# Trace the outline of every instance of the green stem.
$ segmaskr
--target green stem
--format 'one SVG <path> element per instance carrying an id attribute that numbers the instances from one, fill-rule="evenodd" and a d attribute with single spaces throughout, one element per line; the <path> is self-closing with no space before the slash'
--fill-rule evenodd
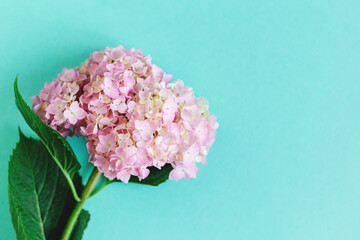
<path id="1" fill-rule="evenodd" d="M 82 208 L 89 196 L 101 174 L 95 167 L 83 191 L 80 201 L 76 203 L 76 205 L 69 219 L 62 236 L 60 240 L 68 240 L 70 237 L 73 229 L 75 225 Z"/>
<path id="2" fill-rule="evenodd" d="M 114 181 L 111 180 L 107 180 L 106 183 L 105 183 L 101 186 L 96 189 L 94 189 L 94 191 L 90 194 L 89 198 L 93 197 L 94 196 L 98 193 L 108 185 Z"/>

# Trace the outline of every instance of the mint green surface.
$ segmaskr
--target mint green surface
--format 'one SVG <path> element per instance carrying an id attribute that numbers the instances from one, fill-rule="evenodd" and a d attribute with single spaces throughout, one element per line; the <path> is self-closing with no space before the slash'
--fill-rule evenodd
<path id="1" fill-rule="evenodd" d="M 360 239 L 360 11 L 360 1 L 307 0 L 259 1 L 109 1 L 8 1 L 0 1 L 0 96 L 1 100 L 0 129 L 0 239 L 15 239 L 15 233 L 11 225 L 7 196 L 7 172 L 9 156 L 18 138 L 17 128 L 20 124 L 25 134 L 34 136 L 15 107 L 12 87 L 15 76 L 19 73 L 19 88 L 26 100 L 40 91 L 46 81 L 50 81 L 65 67 L 75 67 L 87 58 L 90 52 L 109 46 L 123 45 L 128 48 L 141 48 L 145 54 L 151 54 L 154 63 L 192 87 L 196 95 L 208 98 L 211 113 L 217 115 L 220 126 L 216 140 L 208 156 L 208 164 L 202 167 L 196 180 L 169 181 L 157 187 L 128 184 L 113 184 L 88 201 L 84 207 L 91 213 L 91 219 L 83 240 L 110 240 L 129 239 L 134 240 L 229 239 L 319 240 Z M 84 168 L 81 173 L 87 177 L 91 170 L 83 140 L 72 138 L 71 143 Z"/>

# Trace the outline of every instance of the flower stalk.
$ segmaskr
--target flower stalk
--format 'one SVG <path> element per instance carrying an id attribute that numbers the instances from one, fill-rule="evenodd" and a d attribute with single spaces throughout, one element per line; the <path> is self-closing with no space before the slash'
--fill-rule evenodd
<path id="1" fill-rule="evenodd" d="M 81 198 L 79 202 L 77 202 L 75 207 L 70 217 L 62 235 L 61 240 L 68 240 L 70 237 L 73 229 L 74 229 L 76 222 L 83 207 L 86 201 L 89 197 L 97 182 L 101 174 L 97 169 L 98 168 L 94 168 L 84 189 Z"/>

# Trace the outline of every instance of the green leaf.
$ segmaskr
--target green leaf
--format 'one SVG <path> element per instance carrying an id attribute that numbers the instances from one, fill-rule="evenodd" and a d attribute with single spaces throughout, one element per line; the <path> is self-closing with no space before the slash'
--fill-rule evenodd
<path id="1" fill-rule="evenodd" d="M 78 202 L 80 200 L 77 194 L 74 184 L 72 180 L 74 176 L 78 171 L 81 167 L 71 147 L 67 141 L 57 132 L 49 126 L 43 122 L 39 118 L 26 103 L 22 97 L 18 89 L 18 77 L 16 77 L 14 84 L 15 100 L 17 107 L 20 111 L 25 120 L 30 127 L 39 137 L 41 141 L 49 152 L 52 157 L 53 158 L 68 182 L 75 198 Z"/>
<path id="2" fill-rule="evenodd" d="M 140 181 L 137 176 L 131 176 L 129 182 L 147 185 L 157 186 L 162 183 L 168 180 L 170 172 L 174 169 L 173 168 L 170 164 L 166 164 L 160 169 L 159 169 L 155 167 L 149 167 L 150 172 L 148 176 L 144 179 Z M 115 182 L 121 182 L 121 181 L 116 179 L 112 181 Z"/>
<path id="3" fill-rule="evenodd" d="M 73 230 L 71 235 L 70 240 L 81 240 L 84 232 L 90 219 L 90 215 L 89 212 L 83 209 L 80 213 L 75 226 Z"/>
<path id="4" fill-rule="evenodd" d="M 162 183 L 168 180 L 170 172 L 174 169 L 173 168 L 170 164 L 166 164 L 160 169 L 159 169 L 155 167 L 151 167 L 149 168 L 150 172 L 148 176 L 144 179 L 140 181 L 139 181 L 138 177 L 134 176 L 131 177 L 129 181 L 131 182 L 148 185 L 157 186 Z"/>
<path id="5" fill-rule="evenodd" d="M 77 202 L 76 202 L 71 193 L 69 186 L 68 187 L 68 192 L 67 197 L 65 201 L 65 207 L 63 210 L 58 223 L 56 227 L 51 233 L 48 238 L 49 239 L 53 240 L 54 239 L 59 239 L 62 235 L 72 212 Z M 78 192 L 82 192 L 83 185 L 82 184 L 81 176 L 77 173 L 76 173 L 73 180 L 75 184 L 76 188 Z"/>
<path id="6" fill-rule="evenodd" d="M 20 130 L 20 140 L 10 157 L 9 167 L 8 182 L 9 202 L 12 221 L 17 235 L 17 239 L 26 240 L 30 239 L 33 240 L 54 239 L 49 237 L 56 228 L 65 206 L 66 199 L 70 195 L 70 190 L 63 175 L 44 146 L 40 141 L 25 137 Z"/>

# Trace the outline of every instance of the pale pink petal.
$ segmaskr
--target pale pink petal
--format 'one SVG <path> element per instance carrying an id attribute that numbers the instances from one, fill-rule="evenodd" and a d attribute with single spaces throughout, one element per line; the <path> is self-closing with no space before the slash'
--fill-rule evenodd
<path id="1" fill-rule="evenodd" d="M 87 115 L 86 111 L 81 108 L 80 107 L 77 113 L 77 119 L 81 120 L 85 118 Z"/>
<path id="2" fill-rule="evenodd" d="M 125 170 L 122 171 L 117 174 L 117 179 L 118 179 L 125 183 L 128 183 L 129 180 L 131 175 L 129 171 Z"/>
<path id="3" fill-rule="evenodd" d="M 169 177 L 170 180 L 178 180 L 184 177 L 185 175 L 184 171 L 182 170 L 184 169 L 178 166 L 176 167 L 170 172 Z"/>
<path id="4" fill-rule="evenodd" d="M 79 103 L 76 101 L 74 101 L 70 106 L 70 110 L 73 112 L 77 112 L 79 108 Z"/>

